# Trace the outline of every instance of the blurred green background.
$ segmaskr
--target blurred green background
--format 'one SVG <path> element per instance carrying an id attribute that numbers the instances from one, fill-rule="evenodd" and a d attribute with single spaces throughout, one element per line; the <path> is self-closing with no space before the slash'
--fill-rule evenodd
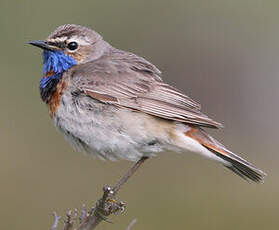
<path id="1" fill-rule="evenodd" d="M 28 40 L 44 38 L 59 25 L 67 23 L 81 24 L 92 28 L 102 34 L 105 39 L 118 48 L 131 51 L 151 61 L 163 71 L 164 80 L 180 89 L 203 105 L 203 112 L 225 125 L 226 129 L 210 132 L 233 151 L 248 159 L 269 174 L 264 185 L 249 184 L 216 164 L 189 153 L 181 154 L 164 154 L 147 162 L 133 178 L 121 190 L 119 197 L 128 203 L 127 210 L 123 216 L 112 217 L 114 224 L 103 223 L 98 229 L 125 229 L 133 218 L 139 219 L 133 229 L 212 229 L 217 230 L 278 229 L 279 182 L 278 165 L 278 151 L 279 47 L 279 2 L 258 0 L 213 0 L 209 1 L 195 0 L 119 0 L 45 1 L 37 0 L 9 1 L 1 0 L 0 6 L 1 50 L 0 58 L 1 68 L 0 100 L 1 105 L 0 122 L 0 138 L 1 142 L 0 169 L 1 229 L 47 229 L 53 224 L 52 211 L 55 210 L 61 215 L 71 208 L 80 208 L 82 203 L 92 205 L 101 194 L 101 189 L 104 184 L 115 184 L 131 165 L 130 162 L 105 162 L 93 159 L 74 152 L 55 129 L 50 118 L 46 107 L 39 98 L 38 83 L 42 73 L 41 56 L 40 51 L 26 44 Z"/>

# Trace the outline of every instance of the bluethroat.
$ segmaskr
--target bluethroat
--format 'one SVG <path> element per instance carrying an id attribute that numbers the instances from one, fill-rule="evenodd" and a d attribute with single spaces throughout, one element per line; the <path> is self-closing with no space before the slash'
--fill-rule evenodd
<path id="1" fill-rule="evenodd" d="M 46 104 L 56 127 L 60 130 L 68 141 L 78 150 L 103 159 L 115 160 L 123 159 L 137 162 L 123 180 L 125 181 L 146 159 L 165 151 L 178 152 L 185 152 L 190 151 L 204 156 L 219 163 L 245 179 L 262 183 L 265 173 L 244 159 L 229 150 L 208 134 L 204 128 L 219 128 L 223 126 L 202 113 L 200 105 L 177 89 L 164 82 L 161 77 L 161 73 L 158 68 L 143 58 L 131 53 L 114 48 L 97 33 L 90 29 L 79 25 L 67 24 L 59 27 L 44 40 L 31 41 L 30 44 L 43 49 L 43 76 L 40 81 L 40 94 L 42 99 Z"/>

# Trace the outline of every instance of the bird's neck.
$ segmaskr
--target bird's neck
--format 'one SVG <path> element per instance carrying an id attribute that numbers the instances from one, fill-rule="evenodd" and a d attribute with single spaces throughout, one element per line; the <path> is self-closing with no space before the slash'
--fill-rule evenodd
<path id="1" fill-rule="evenodd" d="M 71 57 L 66 55 L 61 51 L 51 51 L 45 50 L 43 53 L 43 73 L 45 75 L 41 78 L 40 83 L 40 91 L 41 97 L 44 102 L 48 103 L 52 95 L 55 91 L 57 85 L 61 79 L 63 73 L 72 67 L 77 64 L 74 58 Z"/>

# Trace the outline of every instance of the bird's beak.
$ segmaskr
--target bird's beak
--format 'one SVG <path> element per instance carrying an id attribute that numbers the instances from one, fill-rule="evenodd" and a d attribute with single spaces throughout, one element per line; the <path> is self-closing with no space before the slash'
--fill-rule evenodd
<path id="1" fill-rule="evenodd" d="M 46 41 L 42 40 L 32 40 L 34 41 L 29 41 L 28 44 L 30 44 L 34 46 L 38 47 L 45 50 L 54 50 L 54 47 L 48 44 Z"/>

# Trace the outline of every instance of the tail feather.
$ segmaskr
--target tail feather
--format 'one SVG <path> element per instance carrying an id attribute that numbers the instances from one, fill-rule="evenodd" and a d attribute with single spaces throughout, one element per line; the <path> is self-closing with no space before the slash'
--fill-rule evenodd
<path id="1" fill-rule="evenodd" d="M 266 175 L 265 173 L 247 161 L 228 150 L 221 144 L 218 142 L 204 131 L 202 129 L 193 127 L 188 131 L 185 134 L 190 137 L 194 139 L 219 158 L 223 160 L 224 164 L 224 166 L 232 171 L 244 179 L 248 181 L 250 180 L 257 183 L 263 183 L 263 180 Z"/>
<path id="2" fill-rule="evenodd" d="M 230 155 L 225 155 L 212 149 L 207 147 L 208 146 L 203 146 L 205 147 L 217 156 L 229 163 L 230 164 L 225 164 L 224 166 L 232 171 L 244 179 L 248 181 L 250 180 L 255 182 L 258 183 L 263 183 L 263 178 L 264 180 L 265 173 L 259 169 L 258 169 L 250 163 L 242 159 L 240 161 L 239 157 L 235 159 L 232 156 L 236 154 Z"/>

